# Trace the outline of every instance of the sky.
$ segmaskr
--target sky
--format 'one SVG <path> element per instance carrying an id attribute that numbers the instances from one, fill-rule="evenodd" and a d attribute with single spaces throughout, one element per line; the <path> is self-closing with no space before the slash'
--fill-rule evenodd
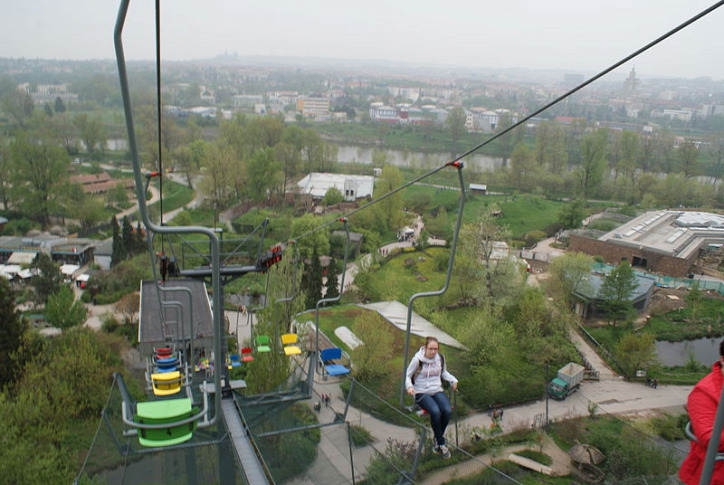
<path id="1" fill-rule="evenodd" d="M 305 2 L 284 0 L 246 2 L 238 0 L 174 0 L 161 3 L 162 60 L 200 60 L 223 54 L 270 56 L 302 56 L 335 59 L 385 60 L 424 65 L 442 65 L 475 68 L 513 68 L 552 69 L 591 74 L 597 73 L 716 3 L 712 0 L 453 0 L 433 2 L 422 0 L 309 0 Z M 0 16 L 0 57 L 85 60 L 90 59 L 114 59 L 113 33 L 120 2 L 109 0 L 6 0 Z M 634 66 L 639 76 L 724 79 L 724 43 L 721 39 L 721 27 L 724 23 L 724 7 L 719 8 L 620 69 L 627 74 Z M 154 0 L 131 0 L 123 37 L 127 61 L 155 59 Z"/>

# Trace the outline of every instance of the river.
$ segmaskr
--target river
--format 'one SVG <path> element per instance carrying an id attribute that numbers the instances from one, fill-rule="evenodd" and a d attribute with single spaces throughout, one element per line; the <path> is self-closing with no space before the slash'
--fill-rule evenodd
<path id="1" fill-rule="evenodd" d="M 710 366 L 719 359 L 719 344 L 723 338 L 703 338 L 695 340 L 678 342 L 657 341 L 656 345 L 659 361 L 665 366 L 684 366 L 689 360 L 691 354 L 696 361 L 703 365 Z"/>
<path id="2" fill-rule="evenodd" d="M 376 149 L 385 153 L 387 163 L 395 166 L 420 168 L 431 170 L 440 166 L 446 161 L 452 159 L 452 154 L 440 152 L 436 153 L 427 153 L 386 149 Z M 337 159 L 339 163 L 355 163 L 372 165 L 374 148 L 350 145 L 337 145 L 339 150 Z M 463 159 L 470 171 L 481 172 L 492 171 L 503 166 L 503 158 L 495 157 L 476 153 Z"/>

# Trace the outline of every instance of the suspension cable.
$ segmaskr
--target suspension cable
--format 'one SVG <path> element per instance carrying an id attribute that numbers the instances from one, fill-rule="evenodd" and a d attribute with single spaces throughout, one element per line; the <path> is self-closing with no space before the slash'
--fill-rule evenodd
<path id="1" fill-rule="evenodd" d="M 157 125 L 158 139 L 157 143 L 158 157 L 158 169 L 160 174 L 159 181 L 159 197 L 160 219 L 160 225 L 163 225 L 163 161 L 162 138 L 162 104 L 161 81 L 161 25 L 160 0 L 155 0 L 156 58 L 156 84 L 157 94 L 156 98 L 157 110 Z M 162 234 L 161 241 L 161 249 L 164 253 L 164 238 Z"/>

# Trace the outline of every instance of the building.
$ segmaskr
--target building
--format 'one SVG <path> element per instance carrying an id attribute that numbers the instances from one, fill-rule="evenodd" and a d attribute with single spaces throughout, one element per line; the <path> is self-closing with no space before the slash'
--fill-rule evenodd
<path id="1" fill-rule="evenodd" d="M 109 174 L 104 172 L 100 174 L 89 174 L 70 176 L 70 182 L 74 184 L 79 184 L 84 192 L 87 194 L 102 194 L 115 187 L 120 183 L 127 189 L 133 189 L 135 184 L 133 179 L 125 179 L 120 181 L 116 180 L 112 180 Z"/>
<path id="2" fill-rule="evenodd" d="M 329 99 L 325 97 L 309 96 L 302 96 L 297 99 L 296 104 L 296 110 L 300 112 L 305 117 L 319 119 L 325 119 L 330 116 L 330 103 Z"/>
<path id="3" fill-rule="evenodd" d="M 575 309 L 576 313 L 583 318 L 595 315 L 600 312 L 600 306 L 605 301 L 598 296 L 605 277 L 591 274 L 587 278 L 573 293 L 576 300 Z M 638 313 L 642 313 L 648 306 L 651 300 L 655 286 L 655 280 L 651 277 L 640 275 L 636 275 L 636 280 L 637 286 L 632 295 L 630 300 L 634 308 Z"/>
<path id="4" fill-rule="evenodd" d="M 77 238 L 65 238 L 44 234 L 26 237 L 10 236 L 0 236 L 0 264 L 7 264 L 11 261 L 22 261 L 24 265 L 28 260 L 32 261 L 37 253 L 44 252 L 50 255 L 52 260 L 64 264 L 75 264 L 81 266 L 94 261 L 94 251 L 97 241 L 91 239 Z"/>
<path id="5" fill-rule="evenodd" d="M 574 234 L 570 236 L 569 250 L 602 257 L 609 264 L 617 264 L 624 259 L 628 260 L 632 265 L 669 276 L 683 277 L 688 276 L 702 249 L 719 244 L 724 244 L 724 217 L 716 214 L 697 212 L 661 210 L 647 212 L 596 239 Z"/>
<path id="6" fill-rule="evenodd" d="M 330 188 L 335 187 L 343 194 L 345 201 L 354 201 L 361 198 L 372 197 L 374 185 L 374 177 L 370 176 L 352 175 L 325 173 L 310 173 L 297 183 L 301 193 L 311 195 L 314 200 L 318 200 L 322 199 Z"/>

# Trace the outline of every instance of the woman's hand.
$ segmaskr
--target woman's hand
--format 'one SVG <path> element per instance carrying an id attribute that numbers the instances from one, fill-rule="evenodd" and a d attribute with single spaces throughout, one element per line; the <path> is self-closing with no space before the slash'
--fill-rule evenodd
<path id="1" fill-rule="evenodd" d="M 407 388 L 407 393 L 412 396 L 414 397 L 415 393 L 414 387 L 410 386 L 412 387 Z"/>
<path id="2" fill-rule="evenodd" d="M 459 383 L 455 382 L 451 384 L 451 389 L 454 391 L 456 391 L 458 386 L 458 384 Z"/>

